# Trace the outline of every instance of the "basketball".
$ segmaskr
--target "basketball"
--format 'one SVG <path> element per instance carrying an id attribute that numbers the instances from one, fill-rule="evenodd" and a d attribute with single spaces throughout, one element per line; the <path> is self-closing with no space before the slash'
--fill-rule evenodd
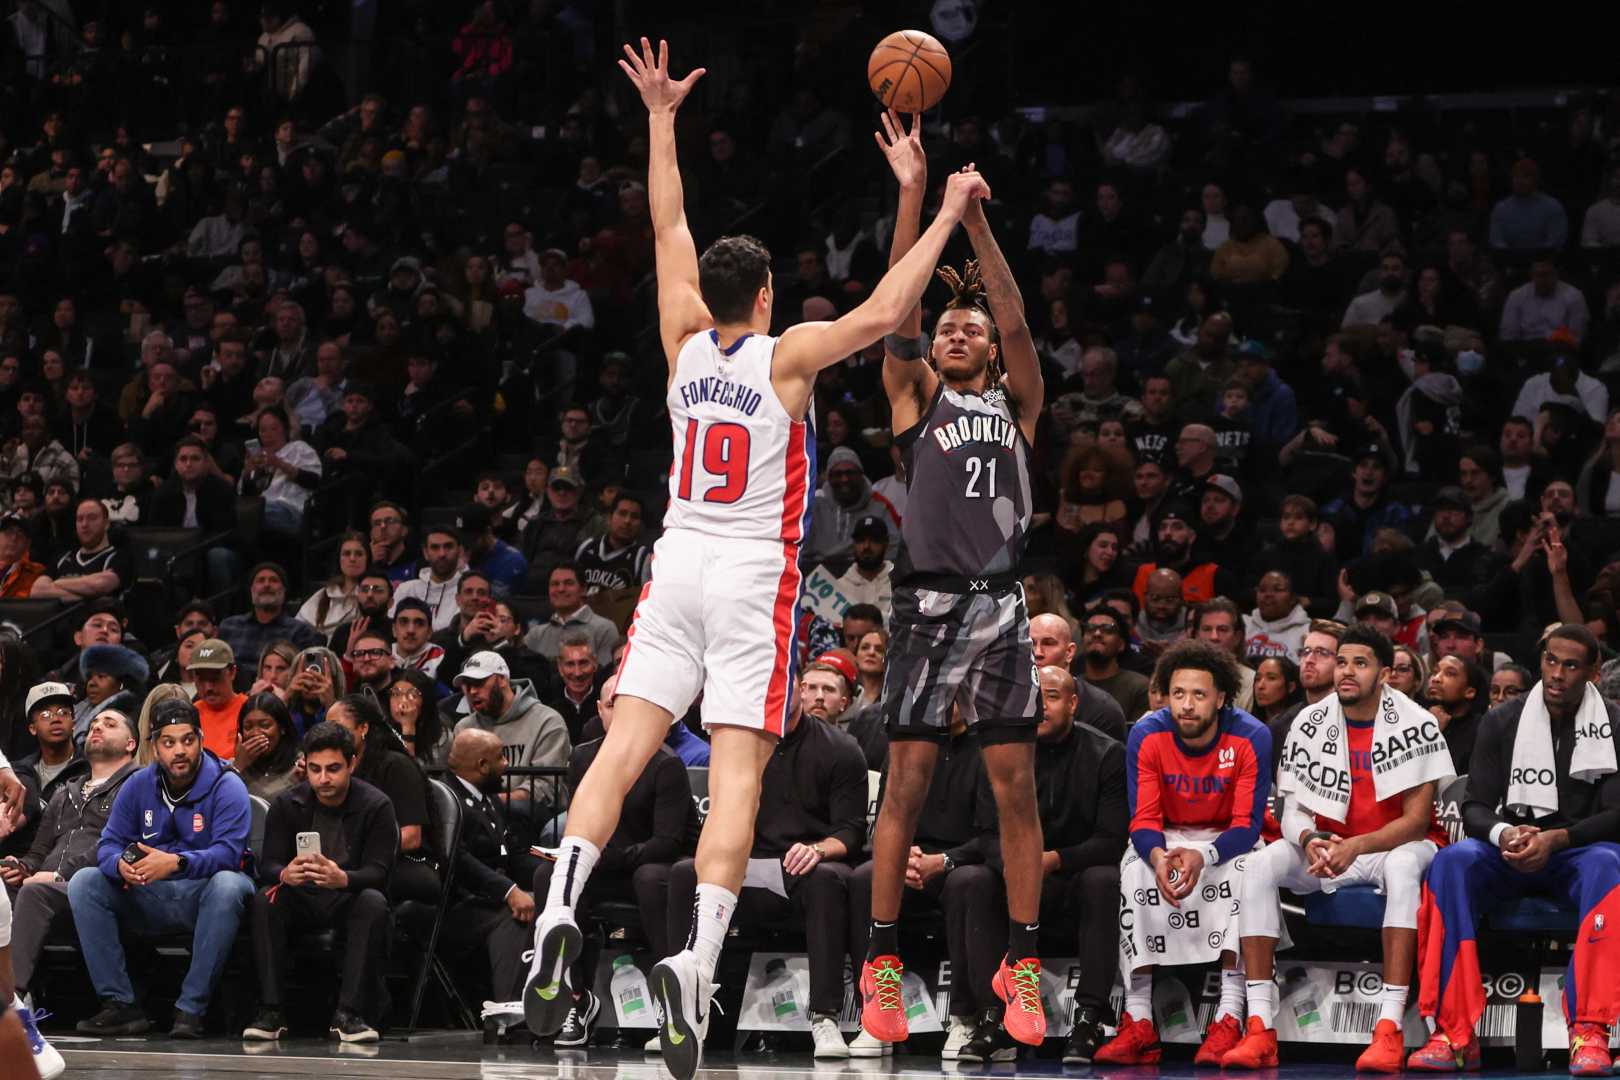
<path id="1" fill-rule="evenodd" d="M 952 67 L 949 55 L 939 41 L 930 34 L 916 30 L 901 30 L 887 35 L 874 47 L 868 62 L 869 86 L 882 105 L 903 114 L 923 112 L 934 107 L 948 90 L 951 81 Z"/>

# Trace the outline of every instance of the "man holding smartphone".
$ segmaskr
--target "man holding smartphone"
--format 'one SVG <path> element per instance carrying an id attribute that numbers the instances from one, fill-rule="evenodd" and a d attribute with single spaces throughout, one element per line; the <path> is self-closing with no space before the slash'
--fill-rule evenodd
<path id="1" fill-rule="evenodd" d="M 254 1019 L 243 1031 L 243 1039 L 275 1041 L 287 1032 L 282 1004 L 289 931 L 332 927 L 341 930 L 344 946 L 341 989 L 330 1032 L 344 1042 L 377 1042 L 379 1033 L 365 1018 L 381 1013 L 381 977 L 386 964 L 390 924 L 387 890 L 398 847 L 398 828 L 391 801 L 380 790 L 353 776 L 357 749 L 352 733 L 333 722 L 313 725 L 303 740 L 306 781 L 276 797 L 269 810 L 259 869 L 262 886 L 251 902 L 253 942 L 260 982 L 260 1001 Z"/>

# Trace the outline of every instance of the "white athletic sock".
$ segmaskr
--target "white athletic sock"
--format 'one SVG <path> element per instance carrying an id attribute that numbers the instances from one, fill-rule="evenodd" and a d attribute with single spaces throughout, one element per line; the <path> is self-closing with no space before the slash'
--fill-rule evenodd
<path id="1" fill-rule="evenodd" d="M 738 900 L 736 895 L 718 885 L 699 883 L 696 890 L 690 934 L 686 948 L 693 952 L 705 977 L 712 983 L 733 912 Z"/>
<path id="2" fill-rule="evenodd" d="M 1385 983 L 1381 994 L 1379 1020 L 1390 1020 L 1398 1027 L 1402 1026 L 1408 1000 L 1409 990 L 1408 986 L 1396 986 Z"/>
<path id="3" fill-rule="evenodd" d="M 557 860 L 550 879 L 545 909 L 561 908 L 573 909 L 600 855 L 600 850 L 588 840 L 575 836 L 567 836 L 559 843 Z"/>
<path id="4" fill-rule="evenodd" d="M 1133 972 L 1127 977 L 1123 1010 L 1130 1015 L 1133 1020 L 1153 1020 L 1152 1003 L 1153 973 L 1150 969 Z"/>
<path id="5" fill-rule="evenodd" d="M 1256 1017 L 1260 1019 L 1264 1028 L 1271 1029 L 1275 1027 L 1275 1018 L 1278 995 L 1278 990 L 1275 980 L 1250 980 L 1246 982 L 1247 1004 L 1248 1017 Z"/>
<path id="6" fill-rule="evenodd" d="M 1233 969 L 1223 969 L 1221 973 L 1221 986 L 1219 1002 L 1214 1018 L 1218 1021 L 1225 1016 L 1232 1016 L 1241 1022 L 1245 1017 L 1246 983 L 1244 972 Z"/>

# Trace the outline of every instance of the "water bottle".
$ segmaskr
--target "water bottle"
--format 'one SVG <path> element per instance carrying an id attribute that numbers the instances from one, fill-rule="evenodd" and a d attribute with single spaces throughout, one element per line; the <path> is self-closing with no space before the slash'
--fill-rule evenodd
<path id="1" fill-rule="evenodd" d="M 800 1026 L 808 1022 L 796 996 L 796 983 L 784 959 L 779 957 L 768 962 L 765 969 L 766 984 L 765 993 L 772 1019 L 786 1027 Z"/>
<path id="2" fill-rule="evenodd" d="M 650 1019 L 649 1004 L 646 997 L 645 984 L 630 954 L 621 954 L 612 961 L 611 992 L 617 1004 L 620 1021 L 626 1027 L 646 1026 Z"/>
<path id="3" fill-rule="evenodd" d="M 1314 1026 L 1322 1023 L 1320 1004 L 1312 990 L 1308 972 L 1304 967 L 1293 967 L 1283 974 L 1281 993 L 1292 1009 L 1297 1028 L 1302 1033 L 1306 1033 Z"/>

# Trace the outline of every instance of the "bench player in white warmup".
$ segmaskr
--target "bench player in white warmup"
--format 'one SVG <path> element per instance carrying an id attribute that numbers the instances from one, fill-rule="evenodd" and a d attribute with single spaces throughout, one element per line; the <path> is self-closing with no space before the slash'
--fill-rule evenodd
<path id="1" fill-rule="evenodd" d="M 653 576 L 639 601 L 618 679 L 614 724 L 574 797 L 545 908 L 537 920 L 534 957 L 524 994 L 526 1020 L 537 1035 L 559 1031 L 574 1002 L 566 971 L 583 941 L 572 909 L 617 821 L 624 796 L 668 731 L 702 691 L 704 720 L 711 733 L 711 810 L 697 850 L 698 885 L 687 947 L 654 967 L 650 981 L 658 1007 L 663 1058 L 676 1080 L 690 1080 L 700 1064 L 717 959 L 742 885 L 759 799 L 761 773 L 785 727 L 796 678 L 795 613 L 800 593 L 799 543 L 807 528 L 815 477 L 813 428 L 808 414 L 816 374 L 895 330 L 922 294 L 948 237 L 970 203 L 990 195 L 982 177 L 970 171 L 951 177 L 939 215 L 909 254 L 891 269 L 864 303 L 834 322 L 803 323 L 769 338 L 773 298 L 769 253 L 752 237 L 721 237 L 699 259 L 686 222 L 674 138 L 675 111 L 703 73 L 700 67 L 678 81 L 669 78 L 666 43 L 654 50 L 644 37 L 639 54 L 626 45 L 622 66 L 650 111 L 649 199 L 654 228 L 661 340 L 670 366 L 667 400 L 673 428 L 675 458 L 664 534 L 654 549 Z"/>

